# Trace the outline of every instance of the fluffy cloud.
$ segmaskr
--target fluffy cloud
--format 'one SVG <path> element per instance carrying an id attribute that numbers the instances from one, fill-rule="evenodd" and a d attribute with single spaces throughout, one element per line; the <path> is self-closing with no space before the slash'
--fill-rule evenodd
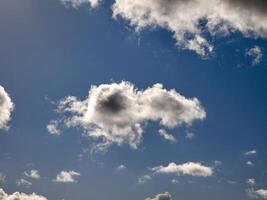
<path id="1" fill-rule="evenodd" d="M 169 1 L 161 0 L 115 0 L 113 7 L 113 13 L 114 17 L 120 16 L 124 19 L 128 20 L 130 24 L 140 30 L 149 27 L 160 27 L 171 31 L 178 45 L 184 48 L 192 50 L 203 56 L 212 51 L 213 47 L 207 38 L 208 34 L 212 36 L 221 35 L 227 35 L 232 32 L 237 31 L 247 36 L 261 37 L 266 38 L 267 36 L 267 15 L 262 8 L 266 8 L 266 1 L 262 0 L 257 1 L 227 0 L 186 0 L 173 0 Z"/>
<path id="2" fill-rule="evenodd" d="M 162 129 L 161 130 L 160 128 L 159 133 L 163 138 L 172 142 L 176 142 L 177 141 L 175 137 L 167 132 L 166 130 Z"/>
<path id="3" fill-rule="evenodd" d="M 138 178 L 138 183 L 141 184 L 145 183 L 153 179 L 152 178 L 152 177 L 148 175 L 145 175 Z"/>
<path id="4" fill-rule="evenodd" d="M 144 90 L 137 90 L 132 83 L 123 81 L 119 83 L 104 84 L 97 86 L 91 86 L 88 97 L 84 100 L 80 101 L 76 97 L 72 96 L 67 97 L 60 101 L 58 105 L 58 110 L 62 117 L 56 121 L 61 122 L 68 127 L 81 127 L 85 130 L 86 136 L 103 141 L 97 147 L 104 148 L 112 144 L 122 145 L 127 144 L 136 149 L 141 142 L 144 130 L 143 125 L 147 122 L 153 121 L 158 122 L 163 126 L 169 128 L 174 128 L 182 125 L 186 125 L 190 126 L 195 120 L 203 120 L 206 114 L 197 98 L 188 99 L 183 96 L 173 89 L 169 90 L 164 89 L 162 84 L 156 84 Z"/>
<path id="5" fill-rule="evenodd" d="M 2 183 L 6 181 L 6 175 L 2 173 L 0 173 L 0 183 Z"/>
<path id="6" fill-rule="evenodd" d="M 20 179 L 15 183 L 19 186 L 30 187 L 32 186 L 32 183 L 27 180 L 26 180 L 22 178 Z"/>
<path id="7" fill-rule="evenodd" d="M 0 189 L 0 200 L 47 200 L 47 198 L 43 196 L 38 195 L 34 193 L 32 194 L 26 194 L 18 192 L 16 192 L 12 194 L 8 195 L 1 187 Z"/>
<path id="8" fill-rule="evenodd" d="M 35 179 L 39 179 L 40 177 L 39 171 L 37 170 L 31 170 L 28 172 L 24 172 L 24 175 L 31 178 Z"/>
<path id="9" fill-rule="evenodd" d="M 173 33 L 173 36 L 178 46 L 187 49 L 192 50 L 201 55 L 204 56 L 212 52 L 214 48 L 211 41 L 213 37 L 229 35 L 234 32 L 238 32 L 242 34 L 246 37 L 258 37 L 267 38 L 267 4 L 265 0 L 255 0 L 257 1 L 246 0 L 177 0 L 115 0 L 112 6 L 113 15 L 114 19 L 119 17 L 125 20 L 138 31 L 148 28 L 160 27 Z M 62 0 L 64 4 L 68 3 L 76 7 L 82 4 L 89 4 L 93 7 L 95 7 L 99 4 L 100 0 Z"/>
<path id="10" fill-rule="evenodd" d="M 80 173 L 73 171 L 61 171 L 57 176 L 55 180 L 55 182 L 63 182 L 65 183 L 78 182 L 74 179 L 78 176 L 80 176 Z"/>
<path id="11" fill-rule="evenodd" d="M 120 165 L 115 168 L 119 171 L 122 171 L 126 169 L 126 166 L 124 165 Z"/>
<path id="12" fill-rule="evenodd" d="M 247 160 L 246 165 L 250 166 L 254 166 L 254 163 L 252 161 L 248 161 Z"/>
<path id="13" fill-rule="evenodd" d="M 102 0 L 61 0 L 62 3 L 67 6 L 71 6 L 75 8 L 76 8 L 84 4 L 85 5 L 87 4 L 91 6 L 92 7 L 97 7 L 101 1 Z"/>
<path id="14" fill-rule="evenodd" d="M 10 97 L 3 87 L 0 84 L 0 129 L 7 128 L 9 127 L 7 125 L 11 118 L 11 112 L 13 111 L 14 107 L 14 105 Z"/>
<path id="15" fill-rule="evenodd" d="M 166 193 L 162 193 L 157 195 L 153 198 L 147 198 L 144 200 L 172 200 L 172 198 L 169 192 L 164 192 Z"/>
<path id="16" fill-rule="evenodd" d="M 248 193 L 250 197 L 256 198 L 267 199 L 267 189 L 261 189 L 255 190 L 251 189 L 253 190 L 248 190 Z"/>
<path id="17" fill-rule="evenodd" d="M 260 64 L 260 63 L 262 60 L 263 55 L 262 50 L 259 46 L 255 46 L 252 48 L 247 50 L 246 54 L 251 57 L 253 58 L 252 65 L 254 66 L 258 64 Z"/>
<path id="18" fill-rule="evenodd" d="M 50 134 L 55 135 L 60 135 L 60 131 L 58 127 L 58 121 L 54 120 L 51 120 L 47 126 L 47 130 Z"/>
<path id="19" fill-rule="evenodd" d="M 212 168 L 203 165 L 200 163 L 189 162 L 182 164 L 178 165 L 175 163 L 169 163 L 169 165 L 165 166 L 158 166 L 150 169 L 153 171 L 157 173 L 166 174 L 188 175 L 194 176 L 205 177 L 211 176 L 213 175 L 213 171 Z"/>
<path id="20" fill-rule="evenodd" d="M 248 185 L 253 186 L 256 184 L 256 180 L 253 178 L 249 178 L 251 179 L 247 179 L 246 182 Z"/>
<path id="21" fill-rule="evenodd" d="M 246 152 L 243 154 L 247 156 L 252 155 L 256 155 L 257 151 L 255 150 L 251 150 Z"/>
<path id="22" fill-rule="evenodd" d="M 186 134 L 185 138 L 189 140 L 193 140 L 195 138 L 195 134 L 191 132 L 190 132 L 186 133 Z"/>

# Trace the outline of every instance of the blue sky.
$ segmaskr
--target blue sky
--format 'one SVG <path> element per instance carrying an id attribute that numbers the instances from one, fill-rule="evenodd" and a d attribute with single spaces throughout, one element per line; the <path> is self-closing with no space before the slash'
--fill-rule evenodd
<path id="1" fill-rule="evenodd" d="M 236 28 L 236 21 L 226 18 L 234 31 L 227 34 L 204 31 L 201 37 L 206 38 L 209 43 L 189 49 L 190 37 L 179 40 L 173 36 L 178 30 L 162 26 L 160 20 L 137 30 L 138 25 L 128 9 L 125 15 L 121 9 L 117 19 L 112 18 L 114 1 L 103 1 L 93 8 L 90 0 L 74 4 L 64 3 L 59 0 L 1 0 L 0 5 L 0 87 L 0 109 L 9 111 L 12 116 L 6 117 L 0 112 L 0 188 L 11 197 L 14 192 L 35 193 L 50 200 L 82 200 L 86 199 L 105 200 L 125 199 L 130 200 L 144 199 L 159 200 L 162 193 L 168 199 L 202 200 L 206 199 L 223 200 L 244 200 L 256 198 L 266 199 L 267 185 L 267 149 L 266 145 L 267 93 L 267 66 L 266 62 L 267 36 L 259 32 L 259 25 L 266 32 L 266 14 L 262 14 L 257 8 L 261 1 L 256 2 L 251 18 L 263 17 L 257 24 L 243 18 L 245 23 L 252 23 L 251 30 L 255 36 L 246 35 L 246 28 Z M 128 111 L 117 116 L 116 112 L 108 113 L 104 110 L 95 111 L 90 118 L 82 116 L 89 113 L 88 103 L 93 101 L 93 95 L 88 96 L 91 86 L 95 85 L 96 90 L 94 94 L 100 91 L 104 83 L 111 92 L 116 87 L 122 97 L 135 99 L 131 106 L 142 104 L 141 111 L 132 110 L 125 98 L 115 103 L 126 102 L 122 107 Z M 59 114 L 56 110 L 67 96 L 77 97 L 73 102 L 85 105 L 85 111 L 79 107 L 79 112 L 66 112 L 66 109 L 74 109 L 73 105 L 65 104 Z M 122 127 L 127 128 L 140 124 L 142 131 L 140 141 L 129 142 L 130 136 L 136 136 L 139 132 L 121 130 L 118 123 L 125 121 Z M 151 98 L 147 93 L 149 87 L 153 91 L 156 99 L 160 101 L 160 107 L 148 102 L 144 97 Z M 159 134 L 159 128 L 176 137 L 176 142 L 170 141 Z M 134 87 L 137 92 L 129 93 L 122 88 L 123 83 Z M 198 34 L 178 25 L 179 30 L 184 28 L 191 37 L 198 38 Z M 52 121 L 56 125 L 54 134 L 46 128 Z M 196 175 L 186 164 L 190 163 L 200 171 Z M 176 92 L 171 99 L 163 96 L 171 94 L 173 88 Z M 241 13 L 253 6 L 244 5 L 241 9 Z M 169 163 L 175 163 L 174 171 L 170 172 Z M 163 89 L 155 89 L 156 82 L 162 84 Z M 206 45 L 213 45 L 213 50 L 209 52 Z M 102 149 L 98 148 L 104 141 L 107 145 Z M 117 0 L 117 5 L 124 6 L 123 1 Z M 174 120 L 177 124 L 170 126 L 170 120 Z M 127 6 L 134 1 L 125 0 Z M 169 117 L 166 123 L 162 120 L 165 116 Z M 151 109 L 145 115 L 142 111 L 147 109 Z M 197 52 L 204 47 L 205 53 Z M 185 137 L 192 132 L 193 138 Z M 192 6 L 191 10 L 203 8 Z M 66 121 L 73 123 L 69 128 Z M 72 117 L 77 117 L 78 121 L 74 122 Z M 181 97 L 185 98 L 187 102 L 182 102 Z M 93 137 L 92 132 L 100 135 Z M 165 110 L 172 104 L 171 110 Z M 179 7 L 179 0 L 174 5 Z M 188 122 L 184 117 L 191 118 Z M 137 144 L 134 149 L 132 143 Z M 9 200 L 7 196 L 2 199 Z M 14 106 L 13 110 L 10 101 Z"/>

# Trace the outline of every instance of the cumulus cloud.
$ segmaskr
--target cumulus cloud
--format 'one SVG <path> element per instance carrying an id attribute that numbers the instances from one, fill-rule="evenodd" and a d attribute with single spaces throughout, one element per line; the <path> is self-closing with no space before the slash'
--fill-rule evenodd
<path id="1" fill-rule="evenodd" d="M 148 175 L 145 175 L 138 178 L 138 183 L 141 184 L 145 183 L 153 179 L 152 178 L 152 177 Z"/>
<path id="2" fill-rule="evenodd" d="M 256 190 L 252 189 L 247 191 L 249 192 L 248 193 L 250 197 L 256 198 L 267 199 L 267 189 L 260 189 Z"/>
<path id="3" fill-rule="evenodd" d="M 13 111 L 14 107 L 14 105 L 9 95 L 1 85 L 0 86 L 0 129 L 7 128 L 8 128 L 8 125 L 7 125 L 11 118 L 11 112 Z"/>
<path id="4" fill-rule="evenodd" d="M 247 179 L 246 182 L 248 185 L 253 186 L 256 184 L 256 180 L 253 178 L 249 178 L 251 179 Z"/>
<path id="5" fill-rule="evenodd" d="M 153 198 L 147 198 L 144 200 L 172 200 L 172 198 L 169 192 L 164 192 L 166 193 L 162 193 L 157 195 Z"/>
<path id="6" fill-rule="evenodd" d="M 24 175 L 30 178 L 37 179 L 41 178 L 40 177 L 39 171 L 37 170 L 29 170 L 31 171 L 27 172 L 25 170 Z"/>
<path id="7" fill-rule="evenodd" d="M 32 183 L 27 180 L 26 180 L 22 178 L 20 179 L 15 183 L 19 186 L 27 187 L 31 187 L 32 185 Z"/>
<path id="8" fill-rule="evenodd" d="M 243 154 L 247 156 L 253 155 L 256 155 L 257 151 L 253 149 L 253 150 L 248 151 Z"/>
<path id="9" fill-rule="evenodd" d="M 254 46 L 253 48 L 249 49 L 248 48 L 246 54 L 251 57 L 253 58 L 252 65 L 254 66 L 260 64 L 262 60 L 263 54 L 262 49 L 258 46 Z"/>
<path id="10" fill-rule="evenodd" d="M 159 132 L 160 135 L 165 139 L 174 143 L 177 142 L 176 138 L 172 135 L 167 132 L 166 130 L 162 129 L 160 129 Z"/>
<path id="11" fill-rule="evenodd" d="M 246 164 L 248 166 L 249 166 L 253 167 L 254 165 L 255 164 L 251 161 L 247 161 Z"/>
<path id="12" fill-rule="evenodd" d="M 170 163 L 166 166 L 159 166 L 151 168 L 151 170 L 157 173 L 164 174 L 169 174 L 186 175 L 197 176 L 201 177 L 205 177 L 212 176 L 213 174 L 213 169 L 210 167 L 202 165 L 201 163 L 188 162 L 183 164 L 178 165 L 175 163 Z"/>
<path id="13" fill-rule="evenodd" d="M 50 134 L 55 135 L 60 135 L 60 131 L 58 127 L 59 125 L 58 126 L 58 121 L 54 120 L 52 120 L 48 123 L 47 128 L 47 130 Z"/>
<path id="14" fill-rule="evenodd" d="M 92 7 L 97 7 L 101 1 L 102 0 L 61 0 L 62 3 L 67 6 L 71 6 L 75 8 L 76 8 L 82 5 L 88 5 Z"/>
<path id="15" fill-rule="evenodd" d="M 191 132 L 190 132 L 186 133 L 186 134 L 185 138 L 189 140 L 193 140 L 195 138 L 195 134 Z"/>
<path id="16" fill-rule="evenodd" d="M 2 183 L 6 181 L 6 175 L 2 173 L 0 173 L 0 183 Z"/>
<path id="17" fill-rule="evenodd" d="M 71 183 L 76 182 L 77 182 L 76 178 L 81 175 L 80 174 L 80 173 L 73 171 L 61 171 L 57 176 L 55 180 L 55 182 Z"/>
<path id="18" fill-rule="evenodd" d="M 115 168 L 119 171 L 122 171 L 126 169 L 126 166 L 124 165 L 120 165 Z"/>
<path id="19" fill-rule="evenodd" d="M 0 189 L 0 200 L 47 200 L 47 198 L 43 196 L 38 195 L 34 193 L 32 194 L 28 194 L 17 192 L 14 193 L 9 195 L 10 194 L 5 193 L 5 192 L 1 187 Z"/>
<path id="20" fill-rule="evenodd" d="M 58 111 L 62 116 L 56 121 L 61 122 L 67 127 L 80 127 L 84 129 L 88 137 L 102 141 L 97 148 L 105 148 L 112 144 L 122 145 L 127 144 L 136 149 L 142 140 L 144 125 L 148 122 L 153 121 L 158 122 L 163 126 L 171 129 L 183 125 L 190 126 L 196 120 L 202 120 L 207 116 L 204 109 L 197 98 L 186 98 L 173 89 L 169 90 L 164 89 L 162 84 L 156 84 L 144 90 L 138 90 L 132 83 L 123 81 L 119 83 L 103 84 L 96 86 L 91 86 L 88 97 L 84 100 L 79 100 L 73 96 L 66 97 L 58 103 Z"/>

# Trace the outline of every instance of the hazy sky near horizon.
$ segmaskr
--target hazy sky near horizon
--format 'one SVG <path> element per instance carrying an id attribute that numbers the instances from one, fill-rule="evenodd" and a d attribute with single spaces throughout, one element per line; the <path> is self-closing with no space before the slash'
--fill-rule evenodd
<path id="1" fill-rule="evenodd" d="M 262 9 L 267 7 L 265 1 L 245 1 L 211 0 L 208 6 L 205 0 L 188 1 L 138 0 L 94 0 L 0 0 L 0 200 L 11 200 L 15 198 L 25 200 L 83 200 L 87 199 L 102 200 L 207 200 L 234 200 L 267 199 L 267 108 L 266 104 L 267 100 L 267 15 Z"/>

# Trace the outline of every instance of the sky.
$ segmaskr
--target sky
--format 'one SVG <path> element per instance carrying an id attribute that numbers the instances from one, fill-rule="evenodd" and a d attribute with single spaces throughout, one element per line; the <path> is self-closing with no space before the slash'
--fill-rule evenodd
<path id="1" fill-rule="evenodd" d="M 267 55 L 267 3 L 263 0 L 249 1 L 231 0 L 169 0 L 5 0 L 0 0 L 0 200 L 184 200 L 236 200 L 267 199 L 267 126 Z"/>

